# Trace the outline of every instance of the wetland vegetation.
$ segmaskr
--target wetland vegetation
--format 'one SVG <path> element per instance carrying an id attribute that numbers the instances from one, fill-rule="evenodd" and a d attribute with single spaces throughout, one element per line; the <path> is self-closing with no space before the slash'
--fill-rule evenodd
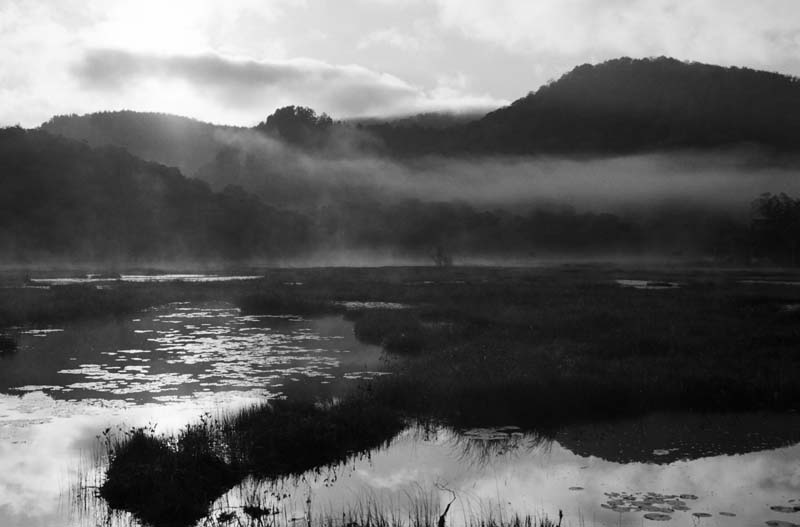
<path id="1" fill-rule="evenodd" d="M 244 477 L 271 478 L 295 474 L 364 454 L 390 440 L 407 425 L 446 426 L 456 429 L 511 425 L 541 438 L 553 437 L 566 425 L 628 418 L 658 411 L 719 412 L 768 411 L 795 412 L 800 396 L 799 318 L 800 290 L 784 285 L 794 279 L 791 273 L 705 269 L 641 269 L 611 266 L 567 265 L 548 268 L 405 268 L 271 269 L 259 280 L 226 291 L 246 314 L 342 314 L 353 322 L 357 338 L 382 345 L 390 356 L 390 374 L 364 381 L 336 400 L 272 401 L 231 415 L 190 425 L 176 434 L 156 434 L 140 429 L 107 442 L 108 467 L 100 493 L 112 506 L 131 511 L 141 519 L 156 525 L 189 525 L 205 516 L 212 501 Z M 637 288 L 618 283 L 625 280 L 676 284 L 668 288 Z"/>

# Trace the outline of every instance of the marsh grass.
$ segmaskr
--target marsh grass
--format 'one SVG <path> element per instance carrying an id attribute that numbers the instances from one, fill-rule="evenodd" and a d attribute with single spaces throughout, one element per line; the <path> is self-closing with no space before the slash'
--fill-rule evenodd
<path id="1" fill-rule="evenodd" d="M 404 424 L 400 417 L 379 407 L 364 395 L 355 395 L 344 400 L 323 405 L 300 401 L 276 401 L 217 418 L 205 415 L 199 423 L 189 425 L 176 434 L 158 436 L 154 429 L 145 427 L 134 428 L 121 435 L 105 436 L 104 441 L 108 462 L 105 480 L 100 487 L 100 494 L 112 507 L 129 511 L 144 521 L 158 525 L 188 525 L 206 516 L 210 503 L 246 476 L 277 477 L 301 473 L 322 466 L 340 463 L 350 457 L 367 452 L 384 444 L 403 428 Z"/>
<path id="2" fill-rule="evenodd" d="M 338 509 L 332 506 L 315 510 L 309 497 L 301 514 L 294 504 L 289 505 L 255 493 L 238 506 L 222 505 L 213 510 L 199 525 L 203 527 L 222 527 L 230 525 L 249 527 L 441 527 L 449 526 L 468 527 L 557 527 L 561 524 L 554 522 L 543 516 L 523 515 L 505 512 L 503 508 L 495 504 L 483 504 L 477 507 L 460 502 L 460 497 L 454 492 L 439 484 L 426 488 L 418 484 L 395 497 L 379 496 L 371 492 L 355 496 L 353 501 Z"/>

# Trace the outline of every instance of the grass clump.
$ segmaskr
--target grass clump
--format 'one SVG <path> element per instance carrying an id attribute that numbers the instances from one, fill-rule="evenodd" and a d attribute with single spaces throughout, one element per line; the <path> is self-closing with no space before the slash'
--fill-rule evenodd
<path id="1" fill-rule="evenodd" d="M 207 504 L 239 481 L 237 470 L 215 450 L 213 441 L 208 441 L 208 423 L 193 428 L 187 428 L 176 437 L 156 436 L 152 430 L 137 428 L 127 433 L 123 438 L 108 445 L 109 462 L 105 481 L 100 490 L 101 495 L 111 507 L 132 511 L 144 522 L 162 525 L 186 525 L 192 520 L 201 518 L 207 513 Z M 198 435 L 204 436 L 201 441 Z"/>
<path id="2" fill-rule="evenodd" d="M 405 425 L 401 418 L 362 395 L 356 394 L 341 401 L 323 405 L 300 401 L 279 401 L 247 409 L 233 415 L 216 419 L 205 417 L 200 423 L 188 426 L 176 435 L 156 435 L 152 429 L 136 428 L 119 439 L 106 442 L 109 463 L 100 493 L 112 507 L 129 511 L 145 522 L 165 526 L 191 525 L 208 514 L 209 505 L 220 495 L 247 476 L 276 477 L 299 474 L 311 469 L 344 461 L 349 457 L 378 447 L 396 435 Z"/>

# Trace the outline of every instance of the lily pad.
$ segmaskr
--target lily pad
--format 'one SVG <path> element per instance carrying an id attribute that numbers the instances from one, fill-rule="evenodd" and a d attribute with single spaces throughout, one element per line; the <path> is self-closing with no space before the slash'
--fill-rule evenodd
<path id="1" fill-rule="evenodd" d="M 771 506 L 770 509 L 777 512 L 786 513 L 792 513 L 797 512 L 796 508 L 793 506 L 785 506 L 778 505 L 774 506 Z"/>
<path id="2" fill-rule="evenodd" d="M 572 486 L 574 487 L 569 487 L 569 490 L 572 491 L 579 491 L 584 490 L 584 487 L 576 486 Z"/>
<path id="3" fill-rule="evenodd" d="M 668 521 L 672 519 L 669 515 L 661 513 L 648 513 L 644 515 L 644 518 L 654 521 Z"/>
<path id="4" fill-rule="evenodd" d="M 722 516 L 735 517 L 736 515 L 735 513 L 727 512 L 720 512 L 719 514 Z"/>
<path id="5" fill-rule="evenodd" d="M 702 518 L 709 517 L 713 516 L 709 513 L 703 512 L 695 512 L 691 514 L 698 518 Z"/>
<path id="6" fill-rule="evenodd" d="M 771 520 L 764 522 L 770 527 L 799 527 L 798 525 L 791 522 L 780 520 Z"/>

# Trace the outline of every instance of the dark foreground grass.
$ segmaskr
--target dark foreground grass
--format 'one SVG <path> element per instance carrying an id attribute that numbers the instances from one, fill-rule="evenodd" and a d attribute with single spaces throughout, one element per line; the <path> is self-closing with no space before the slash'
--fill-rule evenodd
<path id="1" fill-rule="evenodd" d="M 464 427 L 511 423 L 535 429 L 579 420 L 620 417 L 657 410 L 796 410 L 800 393 L 800 287 L 739 283 L 746 276 L 733 272 L 705 271 L 644 271 L 585 267 L 567 267 L 558 269 L 348 270 L 291 271 L 302 286 L 281 286 L 280 280 L 248 298 L 251 309 L 260 303 L 265 312 L 294 305 L 314 306 L 314 312 L 339 309 L 337 302 L 360 300 L 402 303 L 411 308 L 351 311 L 356 337 L 410 358 L 397 364 L 397 374 L 380 380 L 373 385 L 374 398 L 387 408 L 415 418 L 433 418 Z M 642 277 L 654 282 L 681 282 L 678 289 L 641 290 L 619 286 L 613 279 Z"/>
<path id="2" fill-rule="evenodd" d="M 367 388 L 333 406 L 283 404 L 248 410 L 209 431 L 198 425 L 176 439 L 131 438 L 113 449 L 103 495 L 113 504 L 160 525 L 184 524 L 203 515 L 212 497 L 246 474 L 275 477 L 335 462 L 388 440 L 408 421 L 433 421 L 455 427 L 515 425 L 545 436 L 567 423 L 624 417 L 660 410 L 706 411 L 797 410 L 800 394 L 800 292 L 780 285 L 741 284 L 742 275 L 730 272 L 643 271 L 568 266 L 560 269 L 337 269 L 276 271 L 239 302 L 247 313 L 344 314 L 353 320 L 356 336 L 404 357 L 391 375 L 374 380 Z M 619 287 L 614 278 L 642 278 L 655 282 L 681 282 L 677 289 L 643 290 Z M 392 302 L 411 306 L 405 309 L 344 309 L 343 301 Z M 158 472 L 158 481 L 127 476 L 157 470 L 156 465 L 169 467 L 174 473 Z M 182 440 L 202 445 L 183 454 Z M 209 469 L 217 479 L 210 485 L 204 471 Z M 181 499 L 197 502 L 179 506 Z"/>
<path id="3" fill-rule="evenodd" d="M 403 428 L 403 421 L 395 414 L 386 412 L 363 394 L 353 396 L 343 401 L 324 405 L 299 401 L 277 401 L 245 410 L 235 415 L 215 420 L 205 419 L 173 436 L 158 436 L 145 429 L 135 429 L 124 436 L 107 441 L 109 465 L 100 493 L 112 507 L 132 512 L 143 521 L 157 525 L 190 525 L 207 515 L 210 503 L 246 476 L 275 477 L 302 473 L 313 468 L 341 462 L 352 456 L 379 447 Z"/>

